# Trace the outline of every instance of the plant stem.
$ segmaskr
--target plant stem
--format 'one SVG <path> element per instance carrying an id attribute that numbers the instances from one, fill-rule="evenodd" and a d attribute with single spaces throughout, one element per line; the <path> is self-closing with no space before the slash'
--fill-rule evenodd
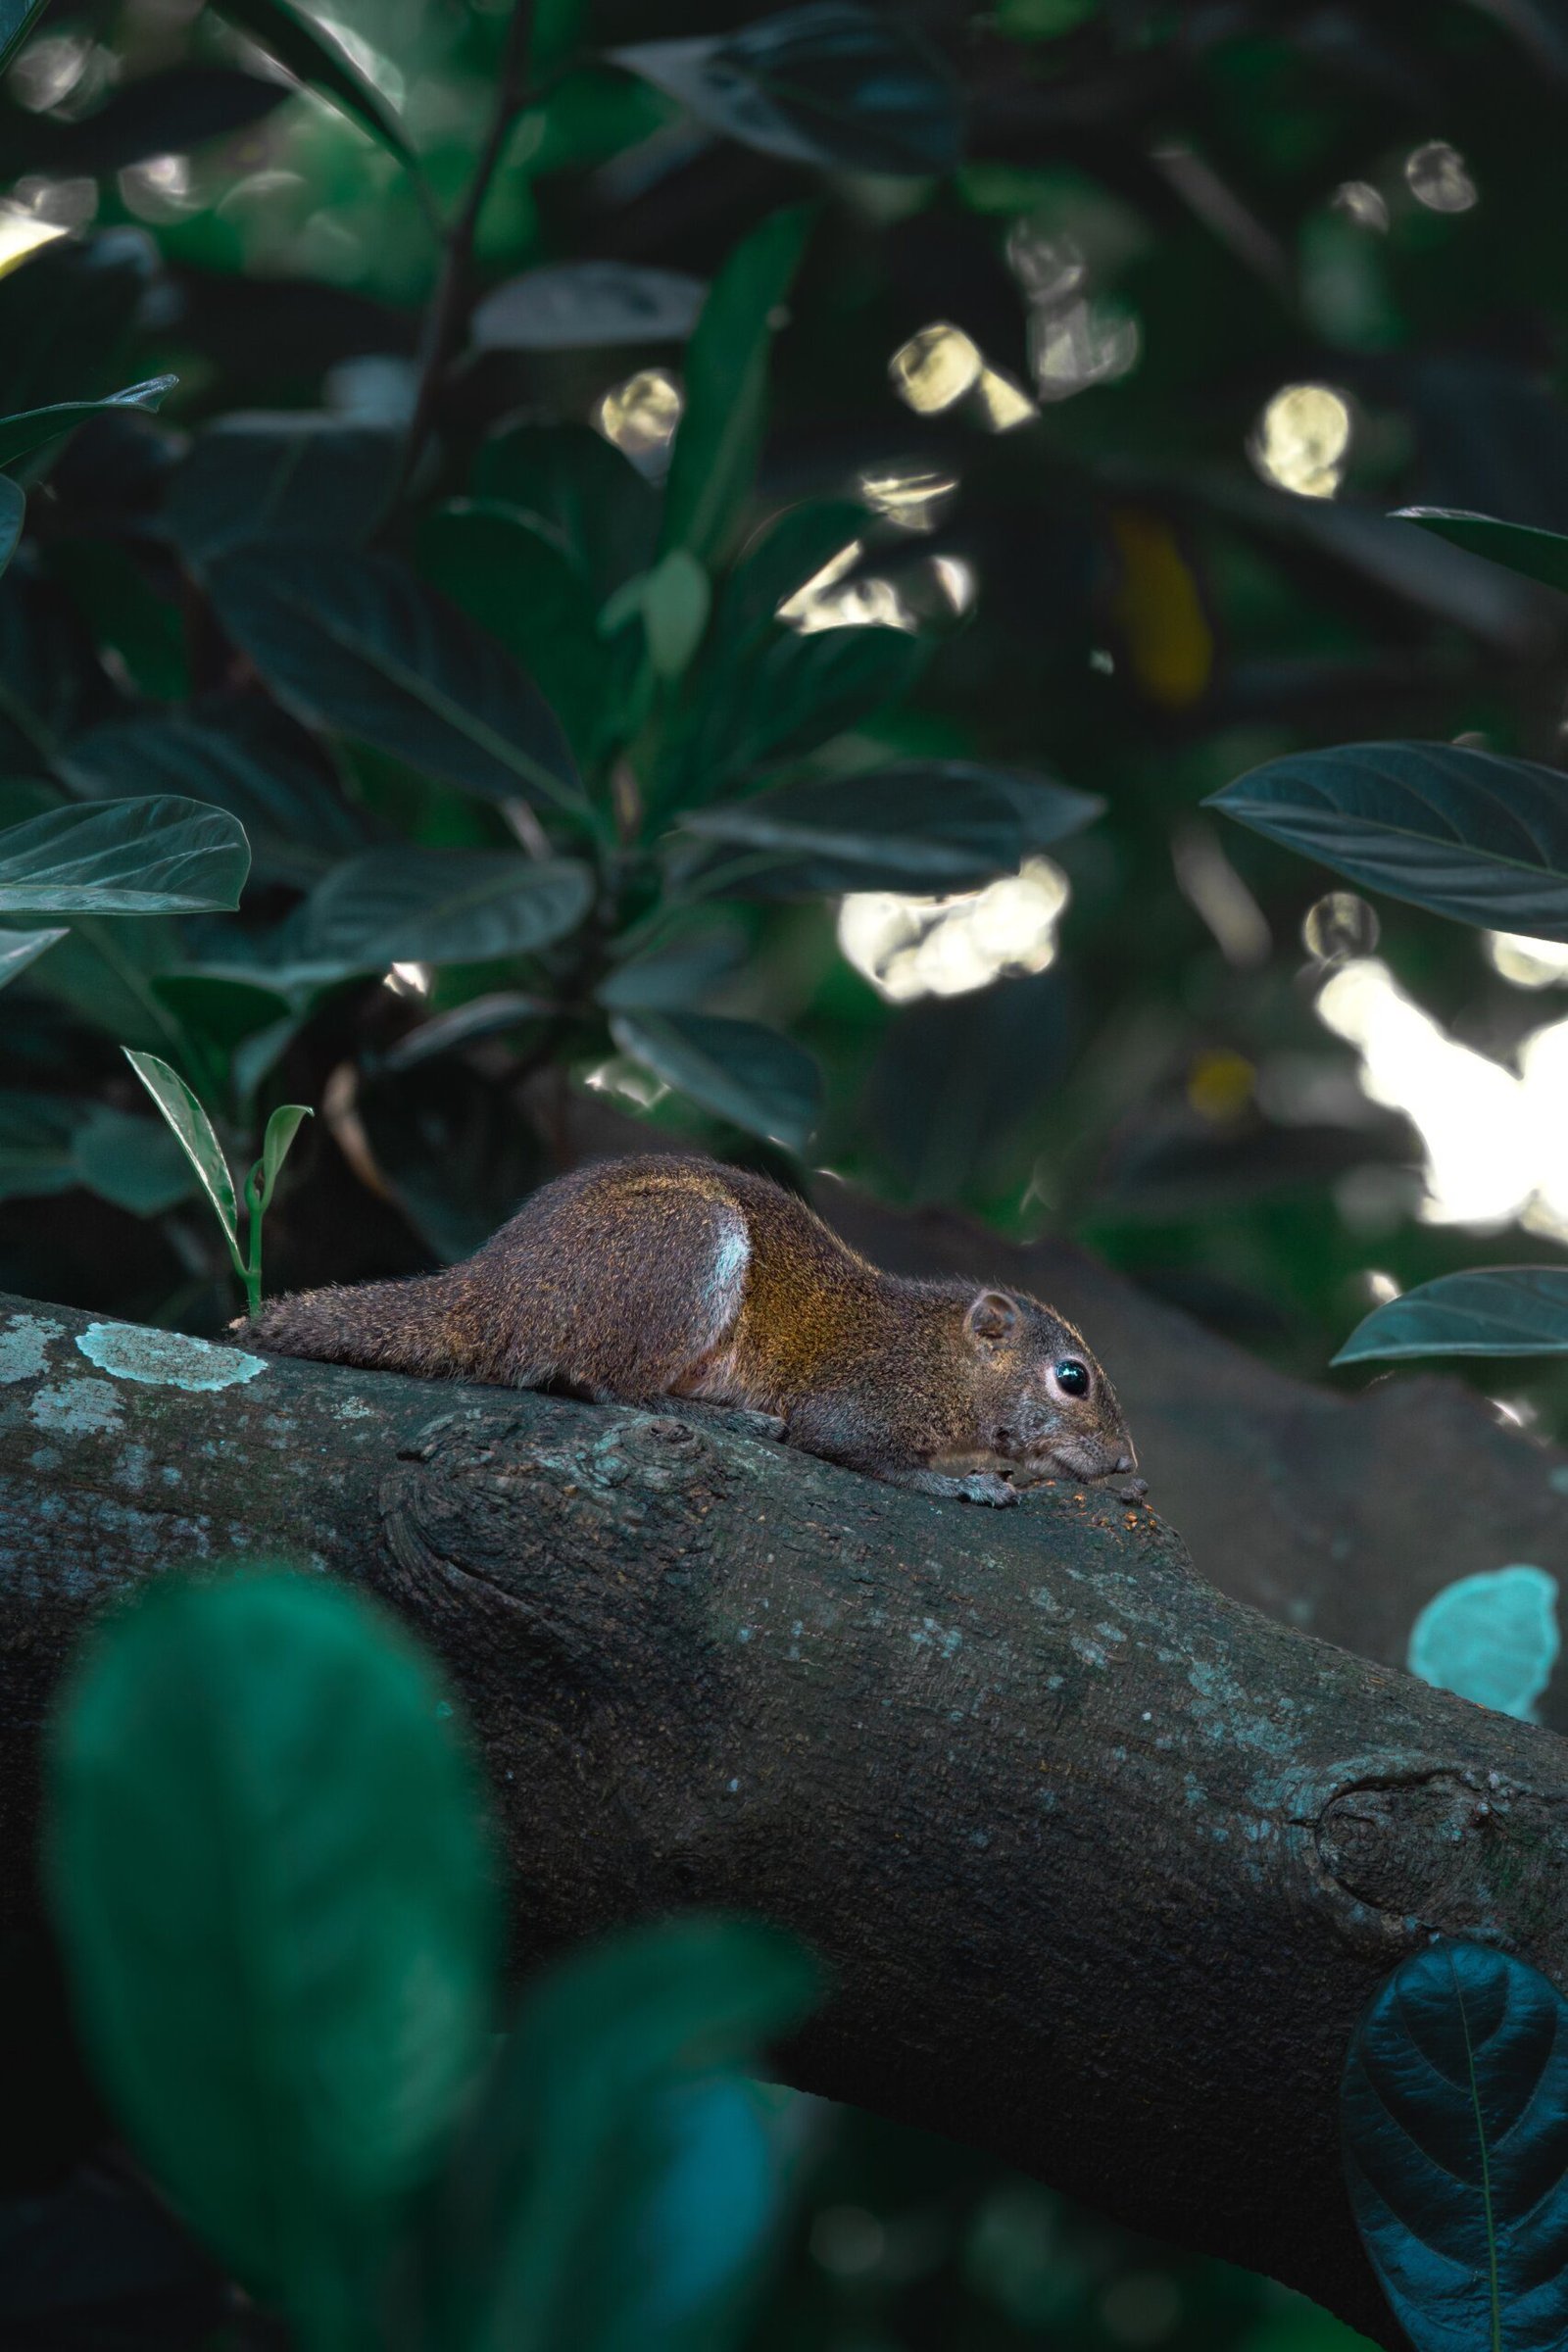
<path id="1" fill-rule="evenodd" d="M 249 1258 L 241 1270 L 247 1296 L 247 1312 L 252 1319 L 259 1315 L 262 1302 L 262 1260 L 264 1206 L 259 1180 L 262 1170 L 260 1162 L 251 1169 L 245 1183 L 244 1196 L 248 1214 L 247 1233 Z"/>
<path id="2" fill-rule="evenodd" d="M 527 98 L 535 0 L 514 0 L 490 124 L 461 209 L 447 234 L 441 268 L 424 329 L 420 378 L 410 427 L 405 460 L 405 480 L 413 471 L 428 437 L 446 372 L 465 329 L 473 295 L 473 247 L 480 215 L 512 128 Z"/>

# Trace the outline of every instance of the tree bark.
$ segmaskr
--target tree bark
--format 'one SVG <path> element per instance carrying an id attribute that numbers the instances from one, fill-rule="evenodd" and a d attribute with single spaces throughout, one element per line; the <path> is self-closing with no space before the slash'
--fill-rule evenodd
<path id="1" fill-rule="evenodd" d="M 1388 2344 L 1399 2339 L 1356 2245 L 1336 2160 L 1337 2081 L 1354 2017 L 1384 1973 L 1433 1930 L 1496 1937 L 1563 1982 L 1568 1974 L 1568 1749 L 1556 1739 L 1269 1621 L 1199 1580 L 1178 1538 L 1151 1511 L 1069 1486 L 1041 1490 L 1008 1512 L 929 1500 L 813 1460 L 701 1406 L 638 1411 L 252 1356 L 0 1299 L 0 1713 L 9 1764 L 0 1784 L 0 1863 L 18 1904 L 32 1845 L 36 1738 L 63 1659 L 97 1607 L 165 1568 L 263 1554 L 344 1575 L 392 1603 L 444 1654 L 476 1721 L 509 1845 L 520 1961 L 612 1922 L 701 1903 L 756 1911 L 794 1929 L 831 1964 L 834 1997 L 784 2059 L 791 2081 L 985 2148 L 1145 2230 L 1272 2272 Z"/>

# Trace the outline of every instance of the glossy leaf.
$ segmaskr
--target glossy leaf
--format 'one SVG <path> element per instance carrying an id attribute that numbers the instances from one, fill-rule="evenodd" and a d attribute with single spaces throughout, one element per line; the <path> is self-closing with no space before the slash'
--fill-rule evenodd
<path id="1" fill-rule="evenodd" d="M 315 1114 L 309 1106 L 293 1103 L 278 1105 L 270 1115 L 265 1132 L 262 1164 L 261 1203 L 264 1209 L 269 1205 L 278 1174 L 304 1121 Z"/>
<path id="2" fill-rule="evenodd" d="M 1361 884 L 1464 922 L 1568 942 L 1568 781 L 1556 770 L 1478 750 L 1442 744 L 1388 743 L 1352 745 L 1278 759 L 1225 787 L 1205 804 Z"/>
<path id="3" fill-rule="evenodd" d="M 0 989 L 15 979 L 41 956 L 67 936 L 65 928 L 45 928 L 32 931 L 0 929 Z"/>
<path id="4" fill-rule="evenodd" d="M 1568 2005 L 1547 1978 L 1508 1953 L 1481 1944 L 1442 1939 L 1415 1953 L 1384 1983 L 1357 2026 L 1342 2084 L 1341 2111 L 1346 2176 L 1357 2228 L 1396 2317 L 1420 2352 L 1554 2352 L 1568 2330 Z"/>
<path id="5" fill-rule="evenodd" d="M 703 281 L 685 273 L 607 259 L 590 259 L 536 268 L 497 287 L 473 311 L 470 339 L 481 349 L 550 350 L 684 340 L 694 327 L 708 289 Z"/>
<path id="6" fill-rule="evenodd" d="M 734 532 L 753 478 L 764 429 L 770 351 L 776 314 L 787 297 L 813 219 L 809 207 L 794 207 L 772 214 L 732 249 L 711 286 L 686 356 L 684 412 L 676 435 L 665 493 L 662 544 L 664 550 L 683 546 L 705 563 L 720 551 Z"/>
<path id="7" fill-rule="evenodd" d="M 93 416 L 125 409 L 153 412 L 159 408 L 165 396 L 179 381 L 174 375 L 162 375 L 98 400 L 70 401 L 0 417 L 0 466 L 9 464 Z"/>
<path id="8" fill-rule="evenodd" d="M 758 1023 L 704 1013 L 649 1010 L 615 1013 L 610 1026 L 616 1045 L 705 1109 L 746 1131 L 799 1151 L 805 1148 L 819 1115 L 821 1077 L 812 1056 L 793 1041 Z"/>
<path id="9" fill-rule="evenodd" d="M 1477 1269 L 1437 1278 L 1376 1307 L 1356 1328 L 1333 1360 L 1337 1364 L 1375 1359 L 1391 1360 L 1439 1355 L 1502 1356 L 1568 1352 L 1568 1267 L 1528 1266 Z"/>
<path id="10" fill-rule="evenodd" d="M 4 572 L 19 545 L 25 518 L 25 496 L 21 486 L 8 476 L 0 475 L 0 575 Z"/>
<path id="11" fill-rule="evenodd" d="M 646 43 L 612 53 L 619 62 L 678 99 L 713 130 L 793 161 L 872 173 L 924 175 L 949 171 L 960 158 L 961 121 L 957 91 L 940 56 L 896 11 L 855 5 L 852 0 L 821 0 L 746 25 L 729 36 Z"/>
<path id="12" fill-rule="evenodd" d="M 246 698 L 219 698 L 184 712 L 116 721 L 72 737 L 55 763 L 77 793 L 102 798 L 173 792 L 226 810 L 245 827 L 259 876 L 305 885 L 317 879 L 329 863 L 364 847 L 370 829 L 367 814 L 347 804 L 330 768 L 310 737 L 258 693 Z"/>
<path id="13" fill-rule="evenodd" d="M 125 1048 L 124 1054 L 187 1156 L 220 1220 L 232 1254 L 238 1248 L 238 1208 L 231 1172 L 204 1107 L 184 1080 L 161 1056 Z"/>
<path id="14" fill-rule="evenodd" d="M 558 720 L 536 688 L 485 634 L 394 560 L 328 545 L 262 544 L 220 562 L 211 573 L 215 601 L 224 625 L 290 710 L 307 722 L 358 738 L 425 772 L 494 800 L 530 797 L 575 812 L 585 806 L 572 759 Z"/>
<path id="15" fill-rule="evenodd" d="M 21 44 L 30 24 L 41 9 L 44 0 L 0 0 L 0 68 L 4 67 Z"/>
<path id="16" fill-rule="evenodd" d="M 1091 795 L 960 762 L 911 763 L 863 775 L 795 786 L 692 813 L 685 820 L 686 830 L 735 849 L 772 854 L 778 862 L 739 876 L 734 886 L 742 895 L 771 898 L 880 889 L 937 896 L 1017 870 L 1026 848 L 1082 827 L 1102 806 Z M 1033 821 L 1029 840 L 1010 784 L 1021 785 Z"/>
<path id="17" fill-rule="evenodd" d="M 776 2204 L 777 2175 L 737 2072 L 763 2044 L 801 2024 L 818 1993 L 817 1972 L 797 1945 L 765 1929 L 739 1922 L 694 1917 L 619 1936 L 560 1966 L 525 1997 L 483 2105 L 464 2135 L 428 2219 L 434 2261 L 426 2337 L 462 2352 L 541 2352 L 567 2341 L 589 2352 L 692 2352 L 733 2338 L 737 2308 Z"/>
<path id="18" fill-rule="evenodd" d="M 250 861 L 244 830 L 227 812 L 183 798 L 158 797 L 59 808 L 0 832 L 0 914 L 45 912 L 126 914 L 232 909 L 237 906 Z"/>
<path id="19" fill-rule="evenodd" d="M 568 934 L 583 918 L 595 894 L 589 866 L 569 859 L 535 860 L 517 852 L 390 847 L 367 852 L 337 867 L 315 893 L 307 908 L 298 944 L 302 958 L 347 969 L 383 967 L 393 961 L 469 962 L 534 952 Z"/>
<path id="20" fill-rule="evenodd" d="M 1554 532 L 1453 510 L 1416 507 L 1398 510 L 1395 519 L 1407 520 L 1442 539 L 1554 589 L 1568 593 L 1568 537 Z"/>
<path id="21" fill-rule="evenodd" d="M 170 1578 L 101 1631 L 64 1695 L 49 1750 L 48 1876 L 80 2021 L 101 2080 L 130 2139 L 172 2201 L 253 2289 L 287 2309 L 311 2343 L 364 2341 L 351 2325 L 393 2205 L 425 2172 L 485 2054 L 495 1936 L 490 1870 L 472 1773 L 441 1719 L 452 1711 L 441 1679 L 389 1617 L 326 1577 L 237 1571 L 202 1585 Z"/>
<path id="22" fill-rule="evenodd" d="M 329 100 L 409 168 L 417 172 L 417 159 L 397 117 L 327 28 L 289 0 L 211 0 L 216 11 L 262 47 L 300 81 Z"/>

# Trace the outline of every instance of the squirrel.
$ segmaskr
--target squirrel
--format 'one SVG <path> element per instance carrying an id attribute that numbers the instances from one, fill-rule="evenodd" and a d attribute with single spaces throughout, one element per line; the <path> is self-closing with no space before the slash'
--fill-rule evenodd
<path id="1" fill-rule="evenodd" d="M 1017 1502 L 1020 1484 L 1060 1475 L 1078 1484 L 1115 1477 L 1124 1494 L 1147 1493 L 1114 1391 L 1077 1331 L 1049 1306 L 1016 1290 L 891 1276 L 850 1250 L 805 1202 L 761 1176 L 696 1156 L 647 1155 L 592 1163 L 545 1184 L 470 1259 L 424 1276 L 286 1295 L 232 1328 L 242 1342 L 268 1351 L 426 1376 L 568 1390 L 598 1403 L 691 1398 L 762 1416 L 770 1434 L 828 1460 L 925 1494 L 1002 1506 Z"/>

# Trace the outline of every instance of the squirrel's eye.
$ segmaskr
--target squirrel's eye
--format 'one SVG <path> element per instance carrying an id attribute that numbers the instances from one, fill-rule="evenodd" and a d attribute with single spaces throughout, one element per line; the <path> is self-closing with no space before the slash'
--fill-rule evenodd
<path id="1" fill-rule="evenodd" d="M 1054 1367 L 1054 1382 L 1066 1396 L 1083 1398 L 1089 1393 L 1091 1382 L 1087 1366 L 1078 1359 L 1067 1358 L 1060 1361 Z"/>

